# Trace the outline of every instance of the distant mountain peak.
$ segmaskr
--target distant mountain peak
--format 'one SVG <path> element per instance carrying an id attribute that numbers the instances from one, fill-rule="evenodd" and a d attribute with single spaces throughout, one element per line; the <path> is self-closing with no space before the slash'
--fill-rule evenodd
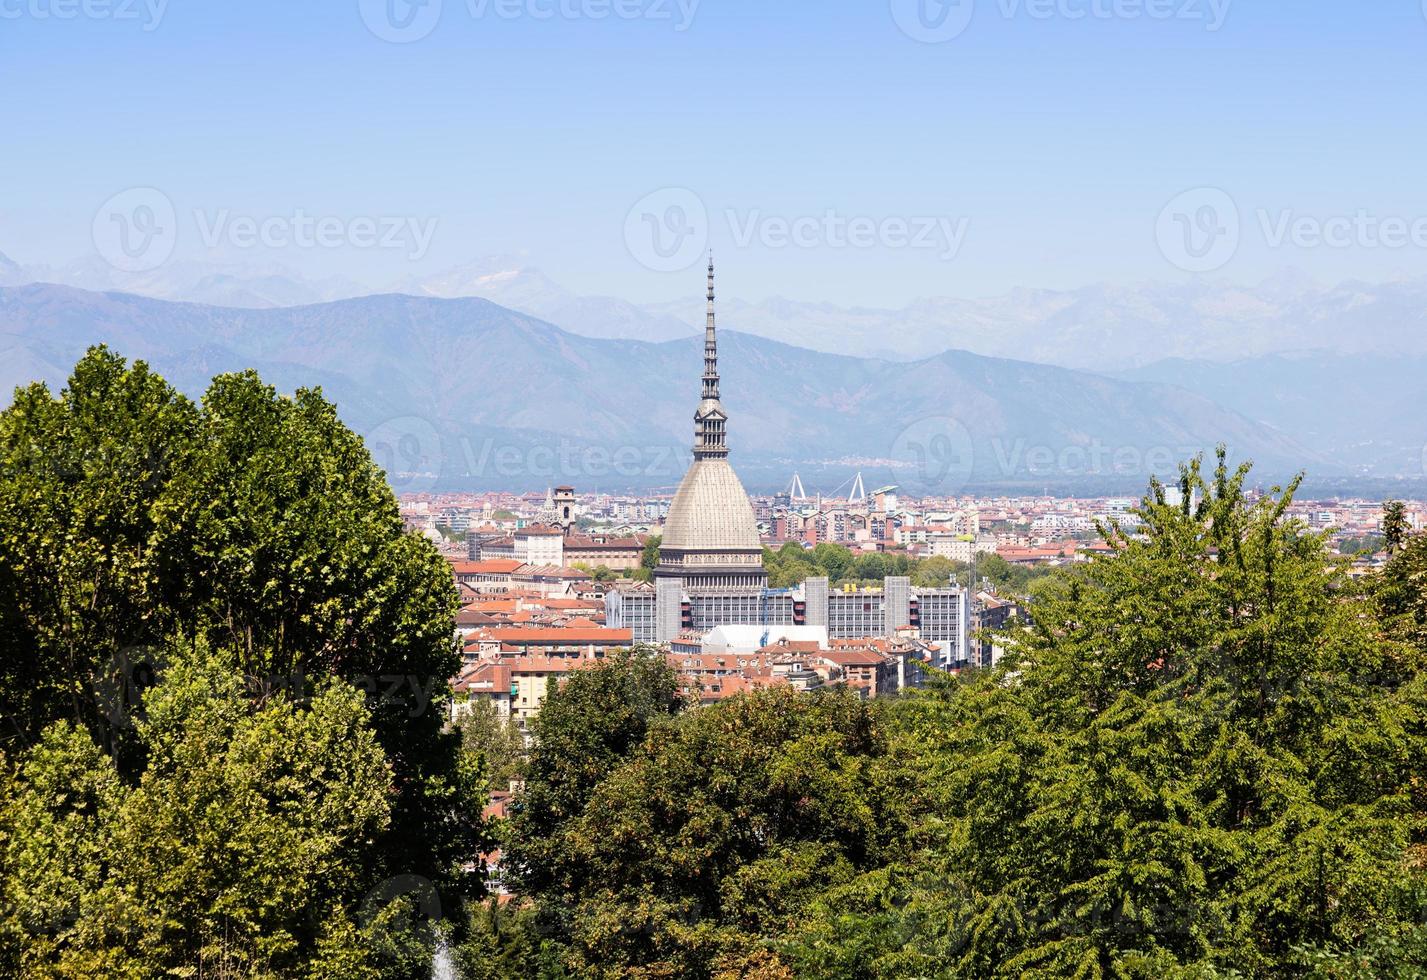
<path id="1" fill-rule="evenodd" d="M 0 386 L 38 380 L 60 384 L 87 346 L 103 341 L 125 357 L 144 359 L 183 391 L 199 395 L 214 373 L 253 367 L 282 391 L 319 384 L 357 431 L 389 433 L 393 426 L 447 455 L 444 486 L 544 487 L 569 478 L 593 489 L 674 484 L 682 473 L 689 408 L 701 366 L 701 339 L 691 335 L 663 343 L 585 337 L 479 297 L 441 298 L 389 293 L 294 308 L 234 309 L 50 286 L 0 288 L 0 319 L 10 344 L 0 364 Z M 1254 457 L 1269 474 L 1330 465 L 1327 447 L 1306 448 L 1295 440 L 1180 388 L 964 352 L 944 352 L 909 364 L 825 353 L 733 330 L 727 336 L 731 355 L 720 362 L 740 469 L 751 486 L 783 485 L 788 467 L 830 474 L 850 458 L 876 461 L 878 481 L 947 491 L 921 450 L 930 438 L 965 432 L 974 443 L 974 472 L 960 475 L 996 485 L 1057 482 L 1056 473 L 1033 471 L 1045 449 L 1072 466 L 1057 485 L 1114 484 L 1119 493 L 1145 485 L 1150 472 L 1083 472 L 1086 445 L 1131 450 L 1147 461 L 1151 449 L 1193 452 L 1226 440 L 1239 458 Z M 636 407 L 618 393 L 639 392 Z"/>

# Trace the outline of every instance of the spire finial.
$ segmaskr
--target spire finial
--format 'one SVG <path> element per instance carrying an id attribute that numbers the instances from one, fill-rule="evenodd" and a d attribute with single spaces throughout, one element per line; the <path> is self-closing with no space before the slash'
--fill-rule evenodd
<path id="1" fill-rule="evenodd" d="M 703 376 L 700 405 L 695 417 L 695 454 L 699 457 L 726 455 L 724 424 L 726 418 L 720 403 L 715 314 L 714 268 L 712 253 L 710 249 L 708 271 L 707 312 Z"/>

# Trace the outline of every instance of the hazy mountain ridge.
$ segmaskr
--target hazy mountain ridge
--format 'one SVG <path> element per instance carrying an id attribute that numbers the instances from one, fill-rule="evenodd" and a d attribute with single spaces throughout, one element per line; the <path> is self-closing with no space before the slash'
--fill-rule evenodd
<path id="1" fill-rule="evenodd" d="M 1073 290 L 1018 289 L 984 299 L 925 298 L 901 308 L 849 307 L 775 297 L 756 303 L 724 296 L 720 314 L 742 331 L 810 349 L 913 362 L 949 349 L 1099 371 L 1128 371 L 1169 357 L 1224 362 L 1303 350 L 1427 355 L 1427 278 L 1373 284 L 1350 282 L 1323 287 L 1289 271 L 1252 287 L 1204 280 L 1181 284 L 1092 285 Z M 425 275 L 412 275 L 387 285 L 382 291 L 441 298 L 483 298 L 587 337 L 661 341 L 694 335 L 702 329 L 705 303 L 698 292 L 679 302 L 641 305 L 617 297 L 579 295 L 516 256 L 495 256 Z M 0 285 L 43 282 L 236 308 L 290 307 L 361 297 L 375 291 L 341 277 L 312 281 L 282 266 L 243 266 L 174 261 L 148 274 L 119 273 L 95 256 L 58 269 L 30 268 L 0 260 Z"/>
<path id="2" fill-rule="evenodd" d="M 358 431 L 423 443 L 421 457 L 438 457 L 444 484 L 538 485 L 563 479 L 607 487 L 671 485 L 682 471 L 700 370 L 699 341 L 695 336 L 666 342 L 590 339 L 484 300 L 383 295 L 282 309 L 233 309 L 44 285 L 0 288 L 0 384 L 10 387 L 38 378 L 58 386 L 87 345 L 104 341 L 129 358 L 144 358 L 193 395 L 218 371 L 255 367 L 282 389 L 319 383 Z M 726 329 L 720 333 L 725 402 L 732 416 L 731 441 L 739 465 L 756 487 L 778 482 L 794 470 L 863 468 L 869 478 L 950 491 L 963 484 L 1117 479 L 1136 486 L 1171 459 L 1222 440 L 1271 469 L 1330 466 L 1328 457 L 1185 390 L 955 351 L 911 363 L 820 353 Z M 1140 461 L 1117 475 L 1107 453 L 1124 452 Z M 567 447 L 577 458 L 569 465 L 544 461 L 553 447 Z M 504 448 L 515 463 L 492 465 L 489 452 Z M 609 464 L 614 451 L 624 451 L 628 464 Z"/>
<path id="3" fill-rule="evenodd" d="M 1239 413 L 1294 436 L 1360 473 L 1379 475 L 1427 475 L 1427 359 L 1427 354 L 1349 354 L 1313 351 L 1269 355 L 1222 364 L 1196 359 L 1170 359 L 1116 374 L 1128 380 L 1179 384 Z"/>

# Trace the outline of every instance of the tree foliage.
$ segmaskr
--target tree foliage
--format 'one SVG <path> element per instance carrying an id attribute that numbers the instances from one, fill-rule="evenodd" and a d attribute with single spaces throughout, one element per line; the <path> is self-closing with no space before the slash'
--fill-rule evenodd
<path id="1" fill-rule="evenodd" d="M 1322 536 L 1283 516 L 1293 492 L 1250 502 L 1242 491 L 1246 470 L 1228 473 L 1222 459 L 1211 481 L 1192 464 L 1183 475 L 1184 506 L 1168 506 L 1157 486 L 1145 503 L 1143 536 L 1131 538 L 1109 529 L 1117 554 L 1062 574 L 1067 584 L 1037 603 L 1034 627 L 1007 638 L 1015 653 L 999 670 L 945 685 L 907 704 L 902 723 L 927 752 L 920 771 L 936 818 L 934 839 L 909 857 L 828 895 L 788 954 L 810 974 L 832 976 L 1138 976 L 1305 973 L 1341 952 L 1391 936 L 1421 913 L 1424 794 L 1417 761 L 1424 757 L 1424 682 L 1417 658 L 1381 634 L 1370 597 L 1356 592 L 1329 556 Z"/>
<path id="2" fill-rule="evenodd" d="M 394 496 L 363 445 L 316 390 L 282 397 L 251 372 L 219 376 L 196 405 L 139 362 L 130 365 L 102 347 L 85 355 L 58 396 L 41 384 L 18 390 L 0 420 L 0 739 L 24 786 L 44 785 L 38 761 L 86 758 L 96 795 L 113 780 L 141 794 L 167 787 L 173 796 L 142 800 L 157 833 L 213 834 L 203 821 L 217 813 L 181 813 L 200 785 L 231 776 L 206 769 L 203 752 L 164 756 L 166 728 L 153 728 L 148 691 L 167 690 L 166 679 L 217 658 L 242 684 L 253 707 L 326 696 L 332 677 L 365 693 L 361 712 L 343 717 L 375 740 L 381 783 L 355 782 L 383 808 L 380 817 L 344 831 L 364 838 L 353 873 L 368 883 L 409 874 L 454 890 L 477 889 L 458 869 L 483 844 L 479 772 L 461 756 L 459 734 L 444 731 L 442 706 L 459 659 L 453 640 L 455 593 L 448 567 L 426 540 L 404 532 Z M 351 816 L 366 812 L 333 782 L 299 798 L 274 801 L 294 820 L 283 853 L 298 861 L 292 881 L 317 882 L 299 866 L 321 852 L 320 827 L 337 800 L 352 800 Z M 241 950 L 240 927 L 266 928 L 277 920 L 248 907 L 221 925 L 234 943 L 221 970 L 262 976 L 285 956 L 262 944 Z M 173 917 L 142 963 L 169 960 L 216 941 L 189 918 L 193 905 L 155 910 Z M 313 921 L 292 933 L 292 963 L 322 947 L 338 962 L 346 945 L 361 942 L 339 914 L 329 935 Z M 132 861 L 150 860 L 136 878 L 178 873 L 169 862 L 208 861 L 160 838 L 141 846 Z M 90 809 L 122 816 L 66 823 L 77 835 L 126 833 L 143 815 L 97 802 Z M 294 759 L 292 742 L 314 735 L 298 725 L 269 730 L 273 779 Z M 245 737 L 217 712 L 203 738 L 226 766 L 238 765 L 220 749 Z M 31 839 L 19 845 L 62 861 L 92 845 L 54 836 Z M 244 894 L 260 906 L 295 901 L 299 892 L 269 882 Z M 29 945 L 34 970 L 60 962 Z M 263 883 L 262 863 L 255 854 L 244 870 Z M 121 921 L 105 942 L 137 934 Z M 186 873 L 223 869 L 216 860 Z M 201 682 L 226 693 L 215 674 Z"/>
<path id="3" fill-rule="evenodd" d="M 492 789 L 506 790 L 512 780 L 520 778 L 524 774 L 525 738 L 515 717 L 511 715 L 502 716 L 490 698 L 476 697 L 463 705 L 459 724 L 464 750 L 473 763 L 478 765 Z"/>
<path id="4" fill-rule="evenodd" d="M 369 900 L 370 841 L 388 825 L 390 772 L 358 690 L 330 680 L 306 703 L 283 694 L 257 702 L 239 675 L 215 659 L 190 660 L 173 665 L 144 697 L 145 715 L 135 726 L 149 763 L 135 785 L 128 784 L 87 733 L 65 720 L 50 725 L 18 771 L 4 810 L 5 953 L 16 976 L 141 977 L 162 975 L 323 976 L 340 963 L 342 976 L 385 975 L 381 929 L 395 910 Z"/>
<path id="5" fill-rule="evenodd" d="M 504 858 L 507 875 L 521 893 L 545 898 L 543 909 L 561 929 L 568 925 L 567 908 L 571 870 L 570 823 L 582 813 L 596 787 L 642 742 L 650 726 L 678 711 L 684 705 L 677 678 L 657 649 L 639 648 L 620 652 L 588 668 L 573 672 L 562 687 L 551 678 L 552 687 L 533 726 L 536 742 L 527 762 L 524 790 L 514 808 Z"/>

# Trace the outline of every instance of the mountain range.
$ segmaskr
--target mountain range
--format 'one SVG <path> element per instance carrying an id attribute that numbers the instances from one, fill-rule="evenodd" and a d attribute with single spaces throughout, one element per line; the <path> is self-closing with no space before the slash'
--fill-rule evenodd
<path id="1" fill-rule="evenodd" d="M 366 435 L 399 490 L 493 486 L 535 488 L 566 481 L 586 489 L 673 487 L 685 468 L 701 369 L 699 337 L 660 341 L 590 338 L 485 300 L 387 294 L 295 307 L 240 309 L 32 283 L 0 290 L 0 386 L 42 380 L 58 388 L 87 345 L 102 342 L 127 357 L 145 359 L 183 391 L 198 396 L 215 373 L 253 367 L 280 390 L 320 384 L 352 426 Z M 798 470 L 808 485 L 832 490 L 856 473 L 923 492 L 953 492 L 966 487 L 1042 487 L 1133 492 L 1153 473 L 1172 477 L 1175 461 L 1224 441 L 1236 458 L 1253 457 L 1266 478 L 1307 466 L 1324 475 L 1344 472 L 1328 448 L 1312 446 L 1180 386 L 953 351 L 906 362 L 831 354 L 726 329 L 719 331 L 723 389 L 735 462 L 752 489 L 777 490 Z"/>
<path id="2" fill-rule="evenodd" d="M 932 296 L 898 308 L 848 307 L 774 297 L 756 303 L 724 296 L 720 312 L 740 331 L 819 351 L 912 362 L 950 349 L 1109 373 L 1142 368 L 1166 358 L 1223 362 L 1316 351 L 1356 355 L 1427 355 L 1427 278 L 1322 286 L 1290 271 L 1251 287 L 1203 280 L 1180 284 L 1092 285 L 1073 290 L 1020 289 L 980 300 Z M 61 268 L 25 268 L 0 256 L 0 285 L 44 282 L 230 307 L 261 308 L 307 305 L 383 292 L 447 298 L 482 298 L 539 318 L 580 336 L 614 339 L 669 340 L 694 334 L 702 327 L 703 299 L 696 289 L 686 301 L 639 305 L 619 297 L 582 295 L 567 289 L 517 256 L 496 256 L 428 275 L 409 276 L 373 289 L 340 277 L 313 280 L 278 265 L 246 266 L 174 261 L 148 274 L 120 273 L 94 255 Z"/>

